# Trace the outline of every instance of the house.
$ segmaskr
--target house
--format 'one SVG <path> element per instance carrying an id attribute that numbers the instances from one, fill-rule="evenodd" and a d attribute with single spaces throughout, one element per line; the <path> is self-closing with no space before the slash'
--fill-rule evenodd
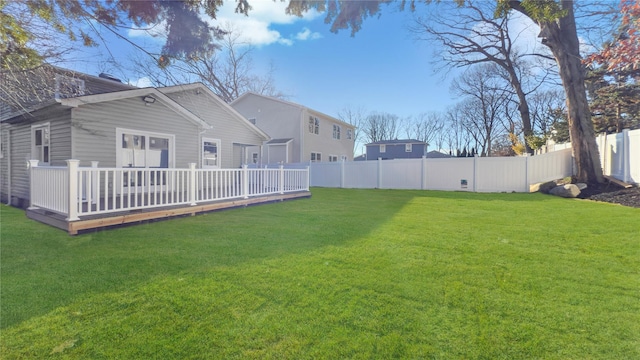
<path id="1" fill-rule="evenodd" d="M 411 139 L 404 139 L 400 140 L 396 139 L 397 140 L 386 140 L 374 142 L 365 145 L 366 147 L 366 160 L 376 160 L 380 158 L 384 160 L 389 159 L 417 158 L 421 158 L 427 154 L 427 143 L 419 140 Z"/>
<path id="2" fill-rule="evenodd" d="M 0 194 L 5 202 L 19 206 L 26 206 L 30 197 L 28 160 L 38 160 L 40 166 L 65 166 L 68 159 L 80 159 L 80 166 L 88 166 L 96 160 L 100 167 L 141 169 L 156 168 L 186 168 L 193 162 L 199 168 L 236 168 L 250 160 L 246 148 L 259 148 L 270 139 L 265 133 L 253 125 L 200 83 L 159 89 L 153 88 L 136 88 L 107 77 L 97 77 L 52 67 L 53 75 L 47 73 L 43 85 L 48 81 L 54 90 L 40 95 L 37 101 L 25 101 L 24 106 L 14 107 L 3 104 L 0 125 Z"/>
<path id="3" fill-rule="evenodd" d="M 353 161 L 355 127 L 345 122 L 299 104 L 254 93 L 247 92 L 231 103 L 232 107 L 272 138 L 261 149 L 253 148 L 253 161 L 266 164 L 279 162 L 286 163 L 333 161 Z"/>

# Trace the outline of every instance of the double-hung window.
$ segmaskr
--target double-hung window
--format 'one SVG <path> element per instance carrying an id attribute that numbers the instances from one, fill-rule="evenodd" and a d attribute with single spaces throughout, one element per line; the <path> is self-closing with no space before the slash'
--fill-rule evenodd
<path id="1" fill-rule="evenodd" d="M 341 136 L 341 128 L 339 125 L 335 125 L 334 123 L 333 128 L 333 139 L 340 140 Z"/>
<path id="2" fill-rule="evenodd" d="M 202 138 L 202 168 L 220 168 L 220 159 L 221 141 L 218 139 Z"/>
<path id="3" fill-rule="evenodd" d="M 39 125 L 35 125 L 31 127 L 32 141 L 31 140 L 32 146 L 31 157 L 35 160 L 39 160 L 39 164 L 50 165 L 50 127 L 49 123 Z"/>
<path id="4" fill-rule="evenodd" d="M 322 161 L 321 154 L 322 153 L 312 152 L 311 155 L 311 162 L 318 162 Z"/>
<path id="5" fill-rule="evenodd" d="M 329 162 L 337 162 L 338 160 L 338 156 L 333 155 L 329 155 Z"/>
<path id="6" fill-rule="evenodd" d="M 406 144 L 405 145 L 405 152 L 412 152 L 412 144 L 410 143 Z"/>
<path id="7" fill-rule="evenodd" d="M 320 124 L 319 120 L 317 117 L 309 116 L 308 129 L 309 127 L 309 133 L 316 134 L 316 135 L 319 134 L 319 130 Z"/>
<path id="8" fill-rule="evenodd" d="M 379 152 L 381 153 L 385 153 L 386 151 L 386 144 L 380 144 L 379 147 Z"/>
<path id="9" fill-rule="evenodd" d="M 348 140 L 352 140 L 353 136 L 353 130 L 351 129 L 347 129 L 347 138 Z"/>

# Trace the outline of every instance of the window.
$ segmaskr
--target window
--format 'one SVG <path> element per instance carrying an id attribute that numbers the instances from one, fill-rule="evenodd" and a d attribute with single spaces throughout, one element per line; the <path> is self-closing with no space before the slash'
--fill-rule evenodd
<path id="1" fill-rule="evenodd" d="M 311 155 L 311 161 L 314 162 L 320 162 L 321 160 L 321 153 L 312 152 Z"/>
<path id="2" fill-rule="evenodd" d="M 329 162 L 336 162 L 338 161 L 338 157 L 334 155 L 329 155 Z"/>
<path id="3" fill-rule="evenodd" d="M 257 152 L 253 152 L 252 155 L 252 162 L 253 164 L 257 164 L 259 159 L 258 154 Z"/>
<path id="4" fill-rule="evenodd" d="M 412 144 L 408 143 L 410 144 L 405 144 L 405 152 L 412 152 Z"/>
<path id="5" fill-rule="evenodd" d="M 309 119 L 309 125 L 308 123 L 309 128 L 309 132 L 313 134 L 319 134 L 319 128 L 320 124 L 319 123 L 319 119 L 316 117 L 310 116 Z"/>
<path id="6" fill-rule="evenodd" d="M 381 153 L 385 153 L 386 151 L 386 145 L 384 144 L 380 144 L 379 147 L 379 152 Z"/>
<path id="7" fill-rule="evenodd" d="M 347 160 L 347 156 L 345 155 L 341 155 L 341 161 L 346 162 Z"/>
<path id="8" fill-rule="evenodd" d="M 56 91 L 55 96 L 57 99 L 74 97 L 81 96 L 85 94 L 85 85 L 84 80 L 80 79 L 73 78 L 68 76 L 58 74 L 55 79 L 56 81 Z"/>
<path id="9" fill-rule="evenodd" d="M 50 165 L 50 127 L 49 123 L 41 125 L 36 125 L 32 126 L 31 130 L 32 134 L 32 150 L 31 155 L 32 159 L 37 160 L 42 164 Z"/>
<path id="10" fill-rule="evenodd" d="M 256 118 L 249 118 L 248 120 L 254 125 L 256 125 Z"/>
<path id="11" fill-rule="evenodd" d="M 347 138 L 348 140 L 352 140 L 353 136 L 353 130 L 351 129 L 347 129 Z"/>
<path id="12" fill-rule="evenodd" d="M 203 138 L 202 143 L 202 168 L 216 168 L 220 167 L 220 139 L 211 139 Z"/>
<path id="13" fill-rule="evenodd" d="M 164 134 L 141 131 L 121 129 L 117 129 L 116 134 L 118 141 L 118 151 L 116 155 L 116 162 L 118 167 L 168 168 L 172 166 L 172 160 L 174 139 L 173 135 Z"/>
<path id="14" fill-rule="evenodd" d="M 340 137 L 341 127 L 339 125 L 335 125 L 334 123 L 333 128 L 333 138 L 339 140 L 341 136 Z"/>

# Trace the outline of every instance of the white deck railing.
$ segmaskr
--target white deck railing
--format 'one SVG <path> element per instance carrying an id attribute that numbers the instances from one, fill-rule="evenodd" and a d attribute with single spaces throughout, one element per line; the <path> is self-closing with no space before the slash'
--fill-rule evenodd
<path id="1" fill-rule="evenodd" d="M 309 169 L 249 169 L 245 166 L 241 169 L 196 169 L 194 163 L 187 169 L 147 168 L 97 168 L 97 162 L 92 163 L 92 167 L 79 167 L 79 160 L 67 160 L 68 167 L 38 166 L 38 161 L 32 160 L 30 164 L 31 178 L 30 208 L 39 208 L 66 215 L 68 221 L 79 220 L 81 216 L 93 215 L 177 205 L 195 205 L 212 201 L 263 196 L 309 190 Z"/>

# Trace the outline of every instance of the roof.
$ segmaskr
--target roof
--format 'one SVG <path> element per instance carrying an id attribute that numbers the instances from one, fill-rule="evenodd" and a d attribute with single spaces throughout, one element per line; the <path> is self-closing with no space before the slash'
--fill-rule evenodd
<path id="1" fill-rule="evenodd" d="M 366 144 L 366 146 L 373 145 L 386 145 L 407 144 L 427 144 L 426 142 L 414 139 L 396 139 L 394 140 L 386 140 L 378 141 Z"/>
<path id="2" fill-rule="evenodd" d="M 452 158 L 452 156 L 448 154 L 445 154 L 435 150 L 433 150 L 428 152 L 427 151 L 426 157 L 429 158 Z"/>
<path id="3" fill-rule="evenodd" d="M 273 145 L 286 144 L 294 140 L 291 138 L 283 138 L 281 139 L 273 139 L 267 142 L 266 144 L 269 145 Z"/>
<path id="4" fill-rule="evenodd" d="M 269 139 L 270 136 L 250 122 L 230 105 L 225 102 L 212 91 L 207 86 L 200 82 L 178 85 L 166 87 L 158 88 L 159 91 L 163 93 L 172 93 L 193 90 L 200 90 L 206 94 L 216 102 L 232 116 L 265 139 Z"/>
<path id="5" fill-rule="evenodd" d="M 300 104 L 277 98 L 259 94 L 254 92 L 246 92 L 233 101 L 230 105 L 232 106 L 245 98 L 251 96 L 255 96 L 277 102 L 303 110 L 306 110 L 322 117 L 331 119 L 335 122 L 355 129 L 357 127 L 334 117 L 313 109 Z"/>

